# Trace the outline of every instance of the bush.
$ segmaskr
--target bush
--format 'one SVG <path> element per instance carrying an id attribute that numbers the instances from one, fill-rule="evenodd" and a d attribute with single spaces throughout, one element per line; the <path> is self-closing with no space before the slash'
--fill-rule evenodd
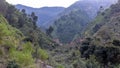
<path id="1" fill-rule="evenodd" d="M 31 54 L 30 53 L 26 53 L 17 51 L 12 51 L 12 53 L 10 55 L 12 60 L 15 60 L 17 64 L 18 63 L 21 67 L 32 65 L 30 64 L 34 64 L 34 59 L 33 59 Z"/>
<path id="2" fill-rule="evenodd" d="M 28 42 L 24 44 L 23 47 L 23 52 L 26 52 L 31 54 L 35 51 L 34 50 L 31 43 L 29 42 Z"/>
<path id="3" fill-rule="evenodd" d="M 48 54 L 45 50 L 41 49 L 39 49 L 38 52 L 39 58 L 43 60 L 47 60 L 48 58 Z"/>
<path id="4" fill-rule="evenodd" d="M 118 40 L 113 40 L 113 43 L 112 44 L 116 46 L 120 46 L 120 41 Z"/>
<path id="5" fill-rule="evenodd" d="M 120 63 L 120 59 L 119 61 L 120 55 L 119 57 L 120 53 L 120 49 L 115 47 L 106 47 L 98 46 L 100 47 L 96 46 L 81 46 L 80 50 L 81 54 L 81 56 L 85 58 L 90 59 L 90 55 L 94 55 L 96 60 L 98 60 L 96 61 L 104 65 L 105 66 L 107 66 L 110 62 L 111 65 L 115 65 Z"/>
<path id="6" fill-rule="evenodd" d="M 100 68 L 100 64 L 96 61 L 95 56 L 90 56 L 90 60 L 89 58 L 86 62 L 86 67 L 89 68 Z"/>
<path id="7" fill-rule="evenodd" d="M 7 68 L 20 68 L 18 64 L 14 61 L 9 61 L 8 66 L 7 64 Z"/>
<path id="8" fill-rule="evenodd" d="M 60 64 L 56 67 L 59 68 L 66 68 L 62 65 Z"/>

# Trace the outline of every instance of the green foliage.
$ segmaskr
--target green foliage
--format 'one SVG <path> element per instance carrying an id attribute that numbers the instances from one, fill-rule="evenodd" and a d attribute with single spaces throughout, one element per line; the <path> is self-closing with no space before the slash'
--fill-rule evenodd
<path id="1" fill-rule="evenodd" d="M 66 68 L 62 65 L 60 64 L 56 67 L 59 68 Z"/>
<path id="2" fill-rule="evenodd" d="M 7 68 L 20 68 L 18 64 L 17 65 L 15 61 L 10 61 L 7 66 Z"/>
<path id="3" fill-rule="evenodd" d="M 23 46 L 23 50 L 21 50 L 25 53 L 29 53 L 31 54 L 35 51 L 34 50 L 31 43 L 29 42 L 26 43 L 21 46 Z"/>
<path id="4" fill-rule="evenodd" d="M 33 49 L 32 44 L 29 42 L 21 44 L 19 44 L 23 41 L 21 41 L 23 37 L 24 37 L 20 31 L 10 26 L 7 22 L 4 17 L 0 16 L 0 28 L 1 26 L 0 31 L 0 39 L 1 37 L 0 41 L 2 41 L 2 43 L 0 45 L 2 44 L 2 46 L 0 46 L 1 47 L 3 48 L 0 48 L 0 49 L 2 56 L 0 57 L 3 57 L 7 55 L 9 56 L 4 60 L 9 60 L 13 61 L 13 60 L 17 61 L 15 63 L 16 63 L 21 67 L 28 66 L 34 64 L 34 59 L 32 58 L 32 54 L 34 50 Z M 13 66 L 17 67 L 16 66 L 14 63 L 9 63 L 11 64 L 8 64 L 8 68 L 9 68 L 13 67 L 14 68 Z M 19 51 L 20 47 L 22 50 L 23 51 Z"/>
<path id="5" fill-rule="evenodd" d="M 90 60 L 89 58 L 86 62 L 86 67 L 91 68 L 101 68 L 101 65 L 96 61 L 95 56 L 90 56 Z"/>
<path id="6" fill-rule="evenodd" d="M 39 49 L 38 52 L 39 58 L 42 60 L 47 60 L 49 56 L 48 55 L 48 54 L 45 50 L 41 49 Z"/>
<path id="7" fill-rule="evenodd" d="M 17 51 L 13 51 L 10 56 L 11 56 L 11 59 L 16 61 L 19 65 L 23 67 L 28 66 L 34 64 L 34 61 L 31 54 Z M 29 61 L 29 62 L 28 63 L 28 61 Z"/>
<path id="8" fill-rule="evenodd" d="M 46 30 L 46 34 L 50 36 L 51 38 L 51 34 L 53 31 L 54 30 L 52 26 L 51 26 Z"/>

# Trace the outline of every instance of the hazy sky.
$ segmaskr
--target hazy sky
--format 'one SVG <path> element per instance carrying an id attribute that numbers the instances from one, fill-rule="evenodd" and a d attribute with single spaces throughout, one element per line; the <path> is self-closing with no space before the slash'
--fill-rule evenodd
<path id="1" fill-rule="evenodd" d="M 74 3 L 75 2 L 79 0 L 5 0 L 8 2 L 15 5 L 16 4 L 22 4 L 28 6 L 34 7 L 37 8 L 45 6 L 60 6 L 67 7 Z"/>

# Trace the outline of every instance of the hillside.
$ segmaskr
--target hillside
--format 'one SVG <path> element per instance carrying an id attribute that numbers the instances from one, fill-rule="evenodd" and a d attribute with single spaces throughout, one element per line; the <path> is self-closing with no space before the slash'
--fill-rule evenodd
<path id="1" fill-rule="evenodd" d="M 86 37 L 94 36 L 98 36 L 103 34 L 103 35 L 107 34 L 107 37 L 109 34 L 109 37 L 112 37 L 108 39 L 111 40 L 109 39 L 114 39 L 118 38 L 119 39 L 119 7 L 118 9 L 119 4 L 118 3 L 114 5 L 113 5 L 108 9 L 107 9 L 103 12 L 99 13 L 97 17 L 96 17 L 94 21 L 93 21 L 89 24 L 88 25 L 83 34 L 83 36 L 88 36 Z M 114 32 L 117 31 L 118 31 L 118 32 Z"/>
<path id="2" fill-rule="evenodd" d="M 53 57 L 55 60 L 63 65 L 64 65 L 65 68 L 90 68 L 88 67 L 93 68 L 119 68 L 120 66 L 120 60 L 119 62 L 120 56 L 120 34 L 119 30 L 120 26 L 119 23 L 120 23 L 119 19 L 120 19 L 119 15 L 120 11 L 119 9 L 120 3 L 116 3 L 118 4 L 113 5 L 109 8 L 104 11 L 100 12 L 97 16 L 88 26 L 86 33 L 82 39 L 78 39 L 77 42 L 73 43 L 63 46 L 58 46 L 60 47 L 56 49 L 55 48 L 55 53 L 54 52 L 51 54 L 55 55 L 55 56 Z M 54 54 L 57 53 L 55 54 L 59 54 L 57 55 Z"/>
<path id="3" fill-rule="evenodd" d="M 86 0 L 81 2 L 77 1 L 78 4 L 75 3 L 72 8 L 70 8 L 71 6 L 61 13 L 60 16 L 57 16 L 54 25 L 49 28 L 51 29 L 46 30 L 46 34 L 42 32 L 40 28 L 37 25 L 38 17 L 35 13 L 30 13 L 31 15 L 27 14 L 27 11 L 23 10 L 21 11 L 17 9 L 12 5 L 8 3 L 4 0 L 0 0 L 0 68 L 120 68 L 120 0 L 119 0 L 117 4 L 114 4 L 110 7 L 106 9 L 103 9 L 103 7 L 100 7 L 100 9 L 97 14 L 92 12 L 94 12 L 92 7 L 92 11 L 90 8 L 91 16 L 86 10 L 92 4 L 91 0 Z M 100 0 L 100 2 L 106 3 L 108 0 Z M 83 8 L 84 9 L 80 9 L 80 3 L 79 5 L 80 2 Z M 52 35 L 50 35 L 53 30 L 52 36 L 53 34 L 54 41 L 51 36 Z M 109 3 L 114 2 L 114 0 L 110 0 L 111 2 L 107 2 Z M 59 42 L 67 43 L 68 44 L 63 44 Z M 97 0 L 93 0 L 95 1 L 95 3 L 99 1 Z M 58 38 L 61 38 L 60 42 Z M 90 2 L 90 5 L 87 3 Z"/>
<path id="4" fill-rule="evenodd" d="M 22 5 L 18 4 L 19 5 L 15 5 L 16 8 L 21 10 L 24 9 L 25 9 L 27 14 L 31 14 L 32 12 L 36 12 L 35 13 L 38 17 L 37 25 L 40 27 L 46 28 L 47 27 L 51 25 L 52 24 L 48 23 L 50 21 L 54 19 L 54 17 L 55 19 L 57 15 L 62 12 L 65 8 L 63 7 L 46 7 L 38 8 L 34 8 Z"/>
<path id="5" fill-rule="evenodd" d="M 1 60 L 0 66 L 3 68 L 8 68 L 12 66 L 11 62 L 12 63 L 14 64 L 13 67 L 20 67 L 18 66 L 22 67 L 26 66 L 27 67 L 32 66 L 30 67 L 34 66 L 34 59 L 32 58 L 32 54 L 33 50 L 32 47 L 33 47 L 32 43 L 28 42 L 24 42 L 23 39 L 25 38 L 21 32 L 15 28 L 11 27 L 6 20 L 1 14 L 0 17 L 0 58 L 1 56 L 0 62 Z M 29 63 L 27 62 L 29 59 Z M 25 61 L 22 61 L 23 60 Z"/>
<path id="6" fill-rule="evenodd" d="M 55 25 L 52 27 L 54 27 L 53 36 L 54 38 L 56 34 L 57 37 L 55 38 L 57 38 L 61 41 L 59 42 L 65 43 L 69 43 L 71 40 L 72 42 L 72 40 L 76 34 L 79 34 L 82 30 L 82 28 L 83 30 L 85 26 L 90 20 L 90 19 L 86 13 L 80 10 L 75 9 L 77 10 L 71 11 L 71 13 L 67 15 L 61 16 L 61 18 L 55 21 Z"/>
<path id="7" fill-rule="evenodd" d="M 120 40 L 120 31 L 119 33 L 120 29 L 119 31 L 120 27 L 120 22 L 119 24 L 120 20 L 120 13 L 119 8 L 120 10 L 119 5 L 120 7 L 120 2 L 116 3 L 118 4 L 112 5 L 110 9 L 111 9 L 109 13 L 109 14 L 108 18 L 109 16 L 107 23 L 106 21 L 102 27 L 101 25 L 101 27 L 94 35 L 95 37 L 99 37 L 101 40 L 101 42 L 105 41 L 106 42 L 110 42 L 114 40 Z"/>
<path id="8" fill-rule="evenodd" d="M 82 31 L 84 31 L 85 27 L 86 29 L 87 24 L 91 22 L 96 16 L 98 12 L 99 11 L 101 6 L 105 8 L 103 10 L 109 7 L 113 2 L 105 1 L 88 1 L 90 0 L 86 1 L 86 0 L 84 1 L 78 1 L 69 7 L 65 9 L 66 10 L 62 12 L 58 18 L 55 18 L 57 19 L 52 22 L 54 22 L 53 29 L 54 27 L 53 35 L 52 33 L 53 38 L 56 38 L 60 40 L 60 42 L 65 43 L 70 43 L 76 36 L 80 37 L 82 35 Z"/>
<path id="9" fill-rule="evenodd" d="M 102 67 L 104 68 L 108 67 L 109 68 L 113 67 L 114 68 L 119 68 L 120 60 L 119 62 L 120 56 L 119 57 L 120 53 L 120 34 L 119 30 L 120 26 L 120 10 L 119 5 L 120 7 L 120 0 L 118 3 L 113 5 L 108 9 L 103 12 L 99 13 L 99 14 L 92 23 L 89 24 L 86 33 L 85 31 L 85 35 L 86 39 L 83 42 L 81 47 L 80 45 L 81 56 L 85 58 L 89 58 L 91 54 L 92 55 L 96 57 L 96 61 L 97 61 L 105 66 Z M 116 63 L 119 66 L 115 66 Z"/>
<path id="10" fill-rule="evenodd" d="M 45 34 L 36 26 L 37 16 L 34 14 L 31 15 L 33 16 L 30 16 L 24 11 L 21 12 L 12 5 L 11 5 L 4 1 L 6 0 L 0 0 L 0 3 L 2 3 L 0 7 L 1 8 L 0 11 L 0 59 L 1 57 L 0 62 L 1 62 L 0 65 L 1 68 L 36 68 L 36 66 L 45 64 L 47 66 L 42 66 L 40 67 L 44 67 L 49 66 L 50 62 L 49 63 L 48 59 L 50 56 L 49 52 L 55 48 L 55 47 L 59 45 L 57 44 L 50 38 Z M 6 7 L 5 9 L 2 7 Z M 45 63 L 46 62 L 48 63 Z M 38 67 L 39 68 L 40 66 Z"/>
<path id="11" fill-rule="evenodd" d="M 110 15 L 111 11 L 110 10 L 112 9 L 109 9 L 111 8 L 107 9 L 103 12 L 98 13 L 98 14 L 92 22 L 87 25 L 87 29 L 86 27 L 85 29 L 82 33 L 82 36 L 86 36 L 89 37 L 95 34 L 101 27 L 102 26 L 107 22 L 108 22 Z"/>

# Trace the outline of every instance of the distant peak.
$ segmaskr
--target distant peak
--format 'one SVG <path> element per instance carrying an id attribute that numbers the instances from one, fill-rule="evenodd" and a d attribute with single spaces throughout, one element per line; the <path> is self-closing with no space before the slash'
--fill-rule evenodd
<path id="1" fill-rule="evenodd" d="M 39 9 L 42 8 L 40 9 L 49 8 L 64 8 L 66 7 L 58 6 L 43 6 L 45 7 L 36 8 L 34 9 Z M 14 6 L 24 7 L 31 8 L 35 8 L 33 7 L 20 4 L 18 4 Z"/>

